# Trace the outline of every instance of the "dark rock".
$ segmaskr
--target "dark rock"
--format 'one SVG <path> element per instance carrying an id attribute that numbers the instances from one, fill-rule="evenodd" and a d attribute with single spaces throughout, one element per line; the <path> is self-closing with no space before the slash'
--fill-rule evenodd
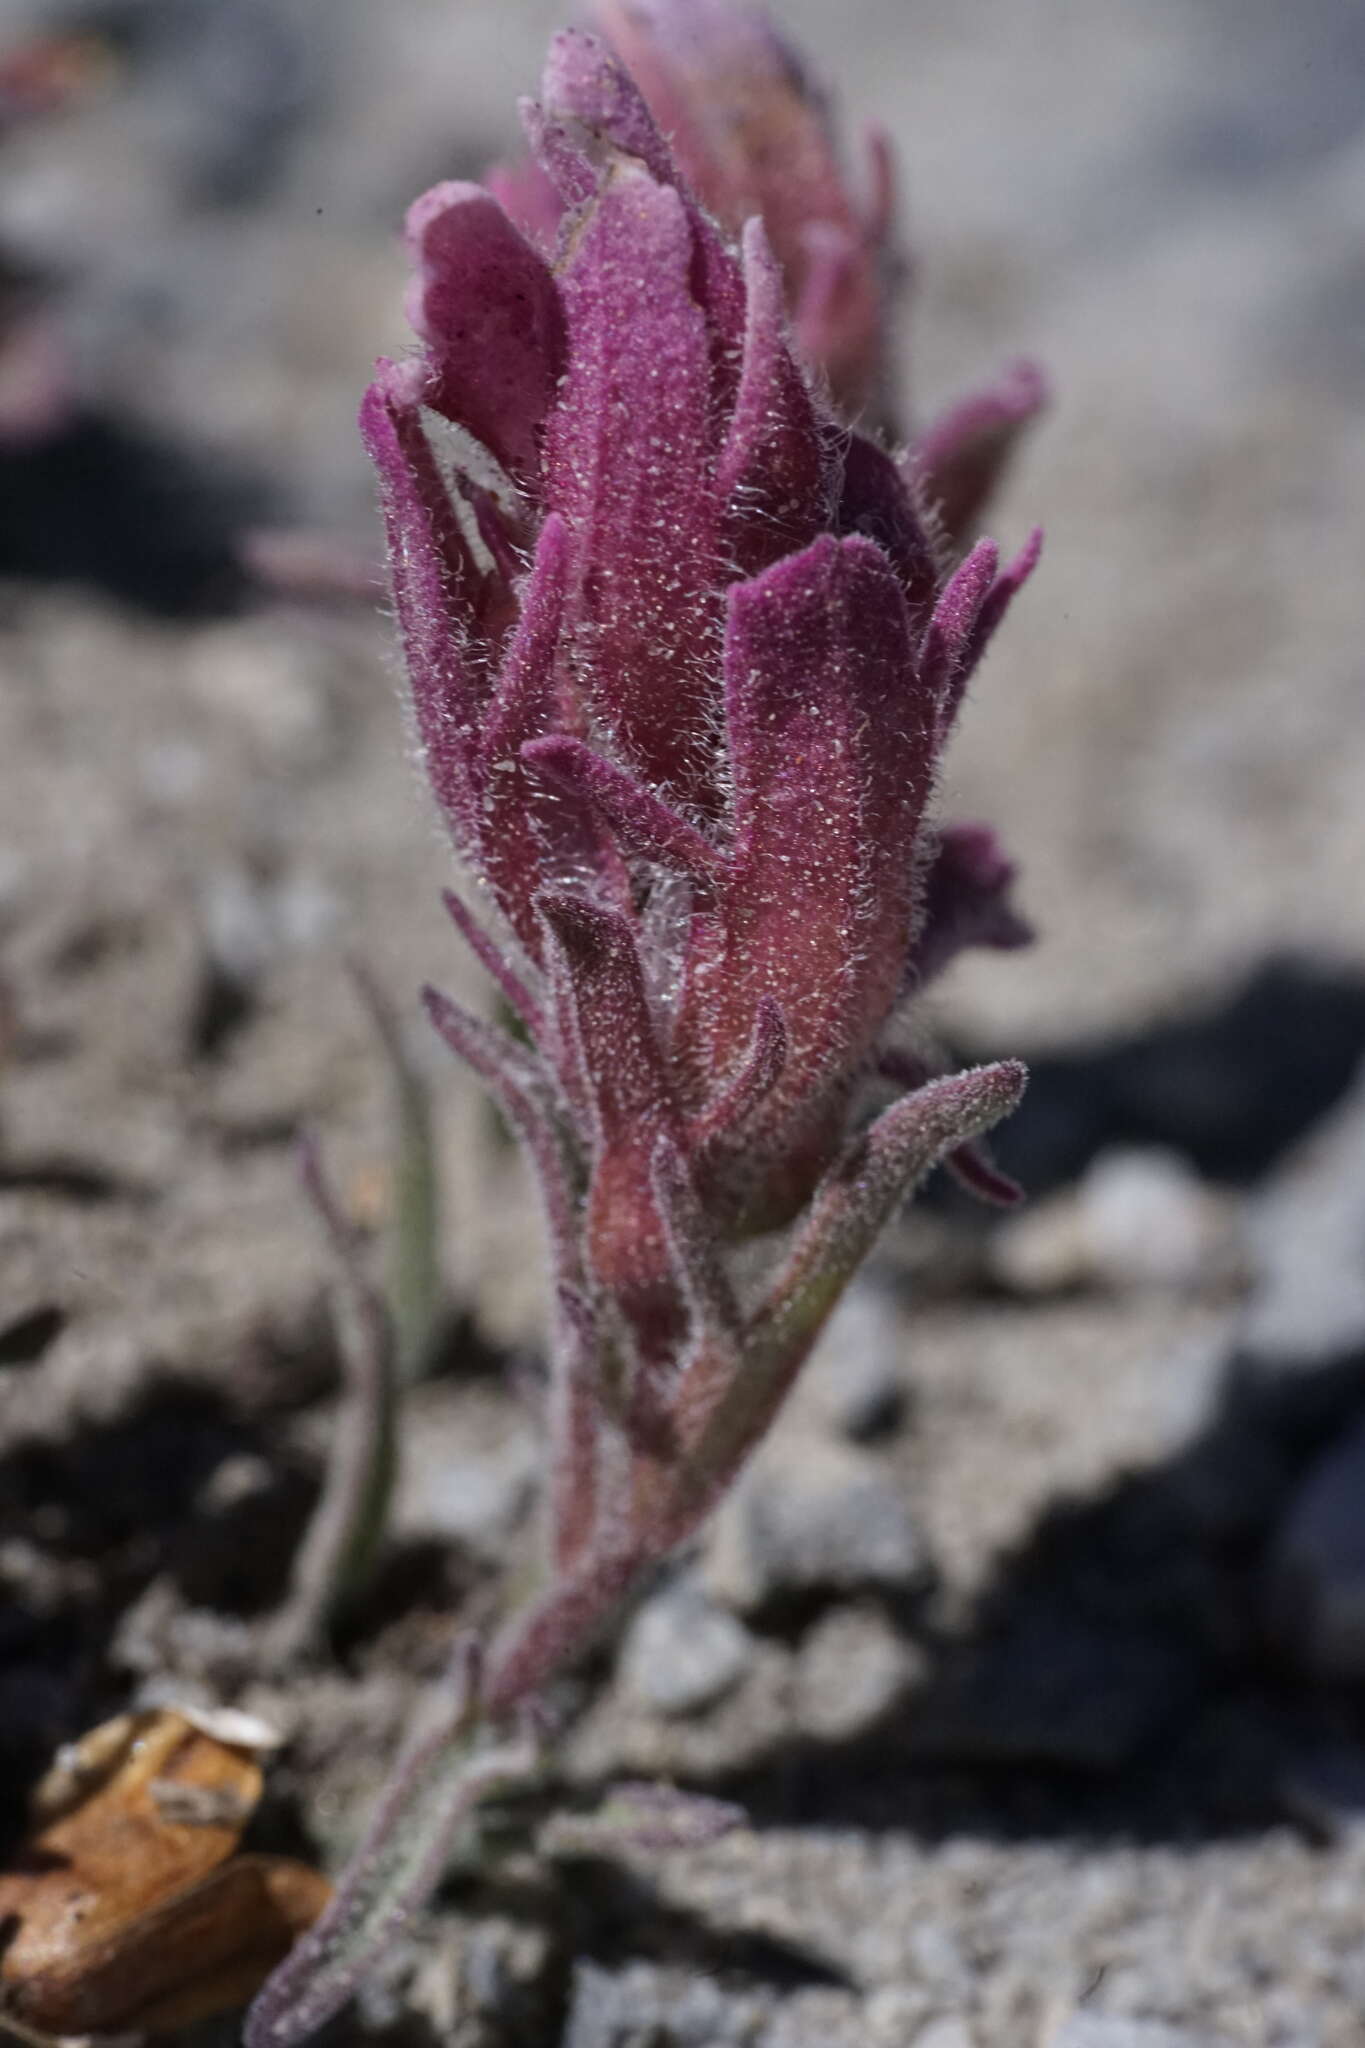
<path id="1" fill-rule="evenodd" d="M 1365 1752 L 1358 1743 L 1329 1739 L 1325 1742 L 1316 1742 L 1286 1766 L 1279 1781 L 1280 1795 L 1286 1812 L 1302 1826 L 1311 1838 L 1326 1847 L 1365 1834 Z"/>
<path id="2" fill-rule="evenodd" d="M 1030 1084 L 1021 1106 L 994 1135 L 993 1146 L 1000 1167 L 1038 1196 L 1075 1179 L 1101 1150 L 1115 1144 L 1164 1146 L 1183 1154 L 1205 1179 L 1244 1183 L 1259 1179 L 1350 1087 L 1365 1048 L 1365 977 L 1288 958 L 1271 959 L 1225 1002 L 1195 1018 L 1157 1026 L 1092 1050 L 1031 1057 Z"/>
<path id="3" fill-rule="evenodd" d="M 1273 1545 L 1268 1569 L 1267 1598 L 1271 1630 L 1314 1677 L 1341 1682 L 1365 1681 L 1365 1421 L 1358 1421 L 1313 1467 L 1292 1502 Z"/>
<path id="4" fill-rule="evenodd" d="M 248 593 L 248 579 L 239 559 L 237 536 L 246 523 L 265 514 L 264 493 L 127 424 L 93 413 L 79 414 L 47 437 L 0 450 L 0 573 L 44 581 L 82 582 L 166 618 L 213 615 L 239 608 Z"/>
<path id="5" fill-rule="evenodd" d="M 1178 1642 L 1154 1629 L 1107 1625 L 1063 1603 L 1041 1599 L 1020 1608 L 1000 1631 L 943 1674 L 911 1734 L 916 1753 L 965 1764 L 1039 1764 L 1095 1772 L 1118 1771 L 1189 1706 L 1199 1689 L 1200 1671 Z"/>

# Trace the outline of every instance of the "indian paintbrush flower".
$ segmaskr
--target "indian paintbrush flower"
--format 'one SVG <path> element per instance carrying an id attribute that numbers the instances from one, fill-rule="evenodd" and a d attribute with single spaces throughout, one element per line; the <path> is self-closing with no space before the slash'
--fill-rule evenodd
<path id="1" fill-rule="evenodd" d="M 558 1572 L 593 1575 L 608 1556 L 627 1578 L 685 1537 L 768 1421 L 835 1295 L 908 1185 L 942 1154 L 967 1148 L 1018 1093 L 1012 1066 L 927 1083 L 867 1128 L 867 1097 L 906 1000 L 964 943 L 1017 944 L 1027 935 L 1005 900 L 1011 870 L 985 828 L 935 827 L 930 814 L 937 767 L 965 687 L 1038 545 L 1002 571 L 988 541 L 950 570 L 893 457 L 834 418 L 800 365 L 764 221 L 748 219 L 736 246 L 695 198 L 623 65 L 595 38 L 570 30 L 552 44 L 542 99 L 527 112 L 538 165 L 562 206 L 555 255 L 543 256 L 484 188 L 450 183 L 418 200 L 408 220 L 419 358 L 380 366 L 362 421 L 382 481 L 397 609 L 425 763 L 456 846 L 485 892 L 479 914 L 451 898 L 452 911 L 519 1019 L 523 1043 L 428 993 L 435 1023 L 493 1090 L 528 1147 L 549 1222 L 556 1305 L 554 1547 Z M 765 1292 L 741 1301 L 729 1271 L 732 1249 L 757 1233 L 795 1228 Z"/>
<path id="2" fill-rule="evenodd" d="M 935 823 L 935 779 L 965 688 L 1037 554 L 1037 537 L 1004 569 L 986 540 L 959 556 L 920 505 L 923 475 L 844 423 L 826 393 L 880 362 L 881 328 L 812 367 L 810 303 L 831 241 L 812 226 L 843 220 L 842 275 L 870 282 L 877 235 L 852 228 L 817 103 L 767 30 L 741 9 L 611 0 L 604 19 L 677 141 L 682 169 L 624 64 L 598 39 L 570 30 L 553 40 L 540 101 L 524 110 L 536 167 L 499 181 L 521 224 L 487 188 L 447 183 L 419 199 L 408 217 L 418 357 L 379 366 L 361 421 L 382 485 L 394 594 L 427 776 L 479 898 L 447 903 L 516 1020 L 506 1031 L 427 991 L 434 1024 L 488 1086 L 521 1140 L 540 1189 L 551 1267 L 549 1562 L 543 1594 L 495 1637 L 450 1726 L 461 1743 L 530 1699 L 702 1519 L 771 1422 L 825 1318 L 891 1214 L 932 1166 L 945 1160 L 988 1197 L 1010 1197 L 976 1142 L 1018 1100 L 1024 1073 L 1012 1061 L 937 1078 L 904 1042 L 905 1008 L 964 944 L 1019 945 L 1028 934 L 1007 902 L 1012 868 L 987 828 Z M 252 2040 L 294 2040 L 353 1984 L 399 1814 L 467 1813 L 469 1785 L 431 1751 L 422 1796 L 392 1794 L 352 1880 L 266 1998 Z M 979 446 L 1010 409 L 1005 399 L 969 415 L 943 446 Z M 708 67 L 732 56 L 737 98 L 708 105 Z M 427 1837 L 408 1869 L 440 1869 Z"/>

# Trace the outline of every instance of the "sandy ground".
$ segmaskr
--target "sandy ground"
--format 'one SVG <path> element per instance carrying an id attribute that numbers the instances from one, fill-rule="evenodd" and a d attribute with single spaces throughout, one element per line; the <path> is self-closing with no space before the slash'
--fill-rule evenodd
<path id="1" fill-rule="evenodd" d="M 607 1655 L 567 1696 L 571 1781 L 658 1770 L 742 1801 L 752 1824 L 709 1850 L 456 1884 L 340 2039 L 600 2047 L 919 2048 L 1329 2048 L 1365 2040 L 1365 1837 L 1347 1788 L 1365 1774 L 1357 1694 L 1302 1677 L 1266 1619 L 1266 1561 L 1303 1473 L 1361 1407 L 1363 1332 L 1325 1348 L 1295 1326 L 1251 1366 L 1244 1331 L 1269 1281 L 1257 1207 L 1307 1169 L 1294 1147 L 1344 1088 L 1365 1035 L 1365 722 L 1360 557 L 1365 518 L 1365 16 L 1347 0 L 1180 0 L 789 4 L 777 9 L 858 116 L 884 121 L 900 146 L 916 274 L 903 351 L 921 414 L 1018 352 L 1043 361 L 1057 393 L 991 522 L 1007 544 L 1041 520 L 1047 560 L 980 679 L 943 795 L 948 810 L 995 820 L 1022 863 L 1036 949 L 962 963 L 936 1005 L 939 1030 L 964 1047 L 1042 1055 L 1052 1111 L 1083 1132 L 1056 1172 L 1036 1124 L 1020 1158 L 1055 1189 L 1032 1266 L 950 1206 L 899 1227 L 878 1268 L 900 1409 L 871 1447 L 850 1448 L 813 1396 L 770 1454 L 793 1475 L 837 1446 L 908 1507 L 916 1566 L 745 1608 L 746 1648 L 726 1696 L 688 1715 L 659 1712 Z M 414 192 L 504 152 L 556 7 L 351 0 L 114 7 L 109 78 L 70 112 L 12 135 L 0 161 L 0 245 L 49 277 L 73 374 L 90 414 L 178 453 L 182 498 L 121 510 L 97 461 L 39 506 L 45 523 L 131 520 L 164 535 L 157 612 L 105 588 L 14 573 L 0 587 L 0 972 L 10 1021 L 0 1103 L 0 1788 L 9 1828 L 47 1751 L 141 1691 L 243 1700 L 289 1731 L 260 1834 L 336 1861 L 454 1627 L 496 1606 L 499 1554 L 528 1527 L 535 1446 L 506 1369 L 537 1346 L 540 1308 L 526 1190 L 485 1109 L 432 1051 L 453 1323 L 440 1374 L 414 1397 L 413 1446 L 382 1590 L 336 1666 L 282 1684 L 252 1650 L 314 1490 L 336 1379 L 316 1233 L 297 1196 L 289 1142 L 301 1121 L 318 1126 L 352 1201 L 382 1219 L 390 1139 L 384 1071 L 344 963 L 364 957 L 411 1015 L 425 977 L 478 996 L 436 900 L 448 863 L 411 764 L 388 628 L 376 602 L 227 606 L 226 504 L 375 548 L 370 487 L 351 421 L 371 356 L 403 344 L 396 224 Z M 1208 1257 L 1143 1267 L 1140 1206 L 1104 1255 L 1073 1246 L 1092 1158 L 1153 1130 L 1188 1161 L 1181 1229 L 1210 1228 Z M 1154 1044 L 1127 1117 L 1097 1107 L 1099 1060 Z M 1248 977 L 1290 959 L 1256 1011 L 1217 1022 Z M 1195 1061 L 1150 1034 L 1193 1019 L 1209 1036 Z M 0 32 L 77 12 L 7 0 Z M 1210 1184 L 1241 1137 L 1252 1155 L 1236 1188 Z M 204 532 L 193 577 L 164 536 Z"/>

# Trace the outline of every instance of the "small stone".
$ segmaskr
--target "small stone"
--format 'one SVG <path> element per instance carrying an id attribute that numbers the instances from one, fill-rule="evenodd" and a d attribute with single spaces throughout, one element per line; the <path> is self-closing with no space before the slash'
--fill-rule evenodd
<path id="1" fill-rule="evenodd" d="M 244 729 L 269 757 L 287 767 L 315 768 L 326 762 L 332 743 L 324 650 L 301 636 L 282 632 L 278 623 L 248 619 L 203 628 L 192 645 L 185 665 L 190 689 Z"/>
<path id="2" fill-rule="evenodd" d="M 713 1527 L 703 1575 L 709 1591 L 725 1605 L 746 1616 L 777 1601 L 819 1593 L 848 1593 L 870 1588 L 902 1592 L 918 1587 L 926 1572 L 923 1554 L 900 1483 L 868 1454 L 821 1440 L 783 1435 L 764 1448 L 725 1503 Z"/>
<path id="3" fill-rule="evenodd" d="M 903 2048 L 903 2044 L 912 2043 L 918 2048 L 922 2039 L 928 2039 L 932 2048 L 932 2028 L 940 2022 L 933 2017 L 924 2025 L 926 2011 L 932 2002 L 919 1985 L 886 1984 L 868 1994 L 864 2002 L 862 2015 L 868 2048 Z M 975 2043 L 968 2043 L 966 2048 L 975 2048 Z"/>
<path id="4" fill-rule="evenodd" d="M 1210 2036 L 1156 2020 L 1138 2019 L 1125 2016 L 1076 2012 L 1050 2038 L 1049 2048 L 1219 2048 L 1219 2044 Z"/>
<path id="5" fill-rule="evenodd" d="M 941 2015 L 932 2019 L 913 2036 L 913 2048 L 976 2048 L 976 2036 L 964 2018 L 951 2015 Z"/>
<path id="6" fill-rule="evenodd" d="M 125 1610 L 113 1635 L 109 1655 L 115 1667 L 143 1678 L 137 1696 L 139 1705 L 195 1703 L 210 1708 L 223 1693 L 237 1690 L 256 1661 L 258 1650 L 250 1624 L 238 1617 L 185 1606 L 177 1587 L 166 1577 L 153 1579 L 138 1598 Z"/>
<path id="7" fill-rule="evenodd" d="M 411 1539 L 435 1538 L 460 1545 L 477 1556 L 499 1557 L 527 1514 L 535 1496 L 540 1466 L 538 1442 L 532 1430 L 519 1420 L 488 1441 L 473 1447 L 461 1434 L 461 1415 L 442 1406 L 439 1385 L 415 1391 L 410 1400 L 414 1424 L 406 1433 L 392 1520 L 395 1535 Z"/>
<path id="8" fill-rule="evenodd" d="M 875 1608 L 835 1609 L 816 1623 L 802 1641 L 794 1672 L 794 1707 L 800 1731 L 821 1741 L 850 1741 L 866 1734 L 886 1719 L 911 1692 L 924 1671 L 924 1659 Z"/>
<path id="9" fill-rule="evenodd" d="M 1206 1187 L 1179 1152 L 1155 1148 L 1115 1148 L 1098 1157 L 1083 1176 L 1079 1192 L 1084 1231 L 1098 1275 L 1117 1286 L 1189 1290 L 1228 1278 L 1235 1274 L 1235 1219 L 1225 1200 Z"/>
<path id="10" fill-rule="evenodd" d="M 1356 1683 L 1365 1677 L 1365 1422 L 1359 1423 L 1336 1442 L 1310 1471 L 1291 1504 L 1272 1547 L 1267 1580 L 1269 1619 L 1274 1633 L 1314 1678 Z"/>
<path id="11" fill-rule="evenodd" d="M 701 1713 L 731 1692 L 746 1671 L 753 1645 L 749 1632 L 735 1616 L 713 1604 L 693 1578 L 683 1578 L 654 1596 L 639 1610 L 629 1628 L 620 1654 L 620 1671 L 626 1687 L 642 1703 L 663 1714 L 682 1717 Z"/>
<path id="12" fill-rule="evenodd" d="M 195 1501 L 196 1514 L 206 1516 L 225 1514 L 252 1498 L 264 1496 L 274 1483 L 275 1474 L 268 1460 L 258 1454 L 243 1452 L 230 1455 L 217 1465 L 199 1491 Z"/>
<path id="13" fill-rule="evenodd" d="M 1013 1292 L 1027 1297 L 1042 1297 L 1069 1292 L 1087 1283 L 1093 1273 L 1079 1201 L 1074 1188 L 1031 1204 L 999 1225 L 989 1247 L 989 1263 L 992 1278 Z"/>
<path id="14" fill-rule="evenodd" d="M 338 897 L 317 876 L 302 871 L 266 878 L 239 864 L 219 867 L 206 877 L 200 889 L 200 916 L 209 960 L 220 973 L 236 984 L 248 986 L 276 961 L 322 942 L 336 923 L 340 908 Z"/>
<path id="15" fill-rule="evenodd" d="M 582 1960 L 574 1968 L 574 1989 L 562 2048 L 755 2048 L 767 2016 L 761 1999 L 724 1990 L 716 1981 L 638 1963 L 613 1972 Z"/>
<path id="16" fill-rule="evenodd" d="M 907 1955 L 910 1970 L 914 1978 L 923 1984 L 941 2001 L 948 1999 L 960 2005 L 966 2002 L 972 1990 L 973 1967 L 959 1935 L 950 1927 L 930 1917 L 912 1927 L 907 1940 Z"/>
<path id="17" fill-rule="evenodd" d="M 256 979 L 278 954 L 278 938 L 271 913 L 269 889 L 242 864 L 227 864 L 214 869 L 204 878 L 199 893 L 199 909 L 208 955 L 215 968 L 241 984 Z"/>
<path id="18" fill-rule="evenodd" d="M 556 2037 L 556 2008 L 561 1991 L 566 1961 L 550 1929 L 533 1921 L 492 1917 L 477 1920 L 440 1946 L 418 1971 L 410 2001 L 413 2008 L 429 2020 L 439 2038 L 465 2040 L 470 2026 L 495 2027 L 500 2039 L 548 2041 Z"/>
<path id="19" fill-rule="evenodd" d="M 1162 1148 L 1120 1148 L 1108 1150 L 1094 1161 L 1075 1188 L 1025 1209 L 1000 1227 L 991 1250 L 991 1269 L 1004 1284 L 1025 1295 L 1046 1295 L 1091 1285 L 1118 1290 L 1161 1289 L 1176 1292 L 1228 1287 L 1241 1277 L 1243 1264 L 1239 1212 L 1227 1197 L 1205 1186 L 1180 1155 Z"/>
<path id="20" fill-rule="evenodd" d="M 1240 1336 L 1243 1352 L 1253 1360 L 1319 1366 L 1365 1346 L 1365 1079 L 1356 1085 L 1327 1122 L 1278 1173 L 1251 1210 L 1248 1235 L 1259 1281 Z"/>
<path id="21" fill-rule="evenodd" d="M 615 2048 L 621 2038 L 619 2023 L 625 2003 L 615 1978 L 591 1963 L 579 1962 L 575 1968 L 573 1998 L 564 2039 L 564 2048 Z"/>
<path id="22" fill-rule="evenodd" d="M 893 1433 L 904 1417 L 907 1394 L 905 1377 L 906 1327 L 900 1306 L 886 1288 L 866 1278 L 849 1287 L 802 1371 L 797 1398 L 812 1418 L 856 1442 L 869 1442 Z"/>

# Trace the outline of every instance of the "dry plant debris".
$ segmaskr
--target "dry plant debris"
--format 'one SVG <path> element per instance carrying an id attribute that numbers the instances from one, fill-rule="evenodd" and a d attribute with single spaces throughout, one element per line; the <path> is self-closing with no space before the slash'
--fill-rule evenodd
<path id="1" fill-rule="evenodd" d="M 104 1722 L 61 1754 L 33 1796 L 33 1830 L 9 1869 L 0 1873 L 0 1925 L 7 1937 L 0 1959 L 0 2023 L 29 2036 L 166 2032 L 242 2004 L 325 1905 L 331 1889 L 321 1874 L 290 1858 L 235 1853 L 264 1786 L 254 1732 L 239 1715 L 214 1734 L 212 1718 L 153 1708 Z"/>

